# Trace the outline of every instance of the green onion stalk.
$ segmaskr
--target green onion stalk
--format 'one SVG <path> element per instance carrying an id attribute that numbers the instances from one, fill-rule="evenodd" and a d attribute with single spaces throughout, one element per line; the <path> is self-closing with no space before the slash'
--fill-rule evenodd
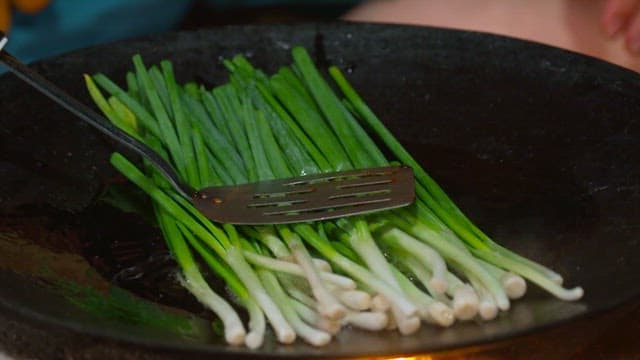
<path id="1" fill-rule="evenodd" d="M 431 176 L 426 172 L 383 124 L 380 120 L 357 93 L 337 67 L 333 66 L 328 70 L 331 76 L 358 115 L 385 144 L 399 161 L 412 167 L 416 175 L 416 183 L 419 200 L 418 206 L 422 213 L 430 211 L 432 213 L 417 220 L 425 223 L 432 222 L 439 227 L 448 226 L 465 244 L 475 255 L 492 264 L 525 277 L 561 299 L 569 301 L 577 300 L 582 297 L 583 291 L 580 287 L 565 289 L 561 287 L 562 277 L 551 269 L 523 257 L 499 245 L 483 232 L 469 220 Z M 448 234 L 448 238 L 454 237 Z M 458 242 L 455 238 L 452 242 Z"/>
<path id="2" fill-rule="evenodd" d="M 112 155 L 111 164 L 152 198 L 156 221 L 178 265 L 178 280 L 189 292 L 223 321 L 226 342 L 256 348 L 263 344 L 268 322 L 280 343 L 291 343 L 298 337 L 315 346 L 327 345 L 342 326 L 349 325 L 372 331 L 393 328 L 406 335 L 417 331 L 423 323 L 446 327 L 457 321 L 476 319 L 489 320 L 510 308 L 510 301 L 524 296 L 527 279 L 563 300 L 578 300 L 582 295 L 582 288 L 563 289 L 561 275 L 499 245 L 474 225 L 393 136 L 335 66 L 327 70 L 341 96 L 330 85 L 303 47 L 292 48 L 292 63 L 269 76 L 240 55 L 224 61 L 230 80 L 211 89 L 194 83 L 178 84 L 170 61 L 147 67 L 139 55 L 133 56 L 133 70 L 126 75 L 126 90 L 101 73 L 85 77 L 86 87 L 97 106 L 111 122 L 136 139 L 143 141 L 174 166 L 182 180 L 193 188 L 235 184 L 325 172 L 382 166 L 400 162 L 412 167 L 416 176 L 417 203 L 406 208 L 327 221 L 265 226 L 238 226 L 215 223 L 204 217 L 145 161 L 138 165 L 117 152 Z M 232 303 L 216 293 L 201 268 L 205 267 L 222 279 L 236 300 Z M 240 309 L 248 314 L 248 329 L 241 321 Z"/>
<path id="3" fill-rule="evenodd" d="M 179 261 L 183 283 L 199 301 L 212 310 L 224 321 L 226 340 L 233 345 L 244 341 L 248 347 L 261 346 L 264 334 L 264 316 L 268 317 L 280 342 L 289 343 L 295 339 L 295 333 L 283 316 L 279 308 L 267 293 L 254 270 L 243 258 L 238 234 L 232 226 L 213 224 L 203 217 L 189 202 L 167 187 L 162 178 L 153 173 L 146 175 L 120 154 L 116 153 L 112 156 L 112 164 L 132 181 L 150 195 L 154 201 L 158 222 L 171 251 Z M 185 115 L 176 85 L 173 81 L 170 66 L 163 66 L 168 98 L 163 104 L 154 86 L 159 86 L 159 81 L 152 83 L 143 68 L 139 57 L 134 57 L 134 62 L 137 66 L 137 78 L 145 92 L 150 111 L 130 97 L 102 75 L 94 76 L 95 81 L 107 88 L 116 89 L 111 93 L 130 103 L 137 113 L 136 118 L 156 118 L 170 121 L 164 127 L 166 141 L 160 140 L 160 132 L 154 134 L 149 131 L 140 131 L 137 136 L 144 139 L 146 143 L 172 161 L 182 177 L 192 186 L 221 183 L 217 174 L 208 167 L 199 166 L 196 162 L 208 161 L 209 150 L 202 146 L 203 136 L 183 137 L 182 141 L 186 146 L 180 144 L 177 128 L 189 126 L 191 132 L 198 132 L 186 122 L 191 119 Z M 243 325 L 224 319 L 238 319 L 237 312 L 227 306 L 219 305 L 225 300 L 213 292 L 205 281 L 190 275 L 199 272 L 193 257 L 181 256 L 184 246 L 174 245 L 185 243 L 185 238 L 211 268 L 226 281 L 233 293 L 239 298 L 250 314 L 250 332 L 245 338 Z M 92 78 L 86 77 L 89 89 L 96 88 Z M 231 169 L 240 180 L 243 174 L 236 168 Z M 168 111 L 175 117 L 169 120 Z M 100 94 L 92 91 L 94 98 Z M 224 259 L 225 265 L 221 265 L 220 259 Z M 232 148 L 228 147 L 223 149 L 227 151 Z M 205 168 L 206 172 L 198 171 Z"/>

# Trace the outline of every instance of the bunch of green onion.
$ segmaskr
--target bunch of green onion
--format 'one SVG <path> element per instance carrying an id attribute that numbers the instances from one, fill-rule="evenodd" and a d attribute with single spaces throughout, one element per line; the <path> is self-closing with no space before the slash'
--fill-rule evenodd
<path id="1" fill-rule="evenodd" d="M 229 82 L 209 89 L 194 83 L 178 84 L 170 61 L 147 67 L 139 55 L 133 57 L 134 71 L 127 73 L 125 90 L 102 74 L 85 77 L 86 85 L 97 106 L 115 125 L 153 148 L 176 168 L 184 182 L 195 188 L 242 183 L 332 171 L 381 166 L 399 162 L 411 166 L 416 174 L 417 203 L 407 208 L 319 222 L 266 226 L 238 226 L 215 223 L 205 218 L 149 164 L 136 165 L 117 152 L 112 155 L 111 164 L 152 198 L 155 218 L 180 269 L 178 278 L 187 290 L 223 321 L 226 342 L 256 348 L 263 344 L 268 322 L 279 343 L 291 343 L 298 337 L 315 346 L 325 345 L 345 325 L 371 330 L 396 329 L 403 334 L 415 333 L 423 323 L 446 327 L 457 321 L 476 319 L 490 320 L 509 309 L 511 300 L 525 295 L 527 279 L 564 301 L 580 299 L 582 288 L 563 289 L 562 276 L 495 243 L 471 222 L 383 125 L 338 69 L 330 66 L 328 73 L 342 95 L 336 93 L 302 47 L 292 48 L 293 63 L 269 76 L 252 65 L 241 55 L 224 61 L 229 73 Z M 224 282 L 232 297 L 223 297 L 215 292 L 200 267 L 207 267 Z M 240 314 L 246 314 L 249 322 L 243 323 Z M 383 142 L 386 152 L 376 146 Z"/>

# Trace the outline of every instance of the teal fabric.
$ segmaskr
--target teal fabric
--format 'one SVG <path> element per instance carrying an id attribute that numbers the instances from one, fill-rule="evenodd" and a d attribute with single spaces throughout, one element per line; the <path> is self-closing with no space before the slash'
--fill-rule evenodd
<path id="1" fill-rule="evenodd" d="M 168 30 L 176 26 L 186 14 L 191 5 L 191 1 L 171 0 L 53 0 L 47 8 L 36 15 L 14 14 L 7 49 L 17 57 L 27 62 L 95 44 L 146 34 L 151 34 Z"/>
<path id="2" fill-rule="evenodd" d="M 29 62 L 95 44 L 103 43 L 137 36 L 164 32 L 176 28 L 194 4 L 195 0 L 52 0 L 51 4 L 44 10 L 36 15 L 14 14 L 7 50 L 25 62 Z M 288 5 L 338 6 L 355 3 L 352 0 L 202 0 L 209 6 L 222 9 L 233 7 Z"/>

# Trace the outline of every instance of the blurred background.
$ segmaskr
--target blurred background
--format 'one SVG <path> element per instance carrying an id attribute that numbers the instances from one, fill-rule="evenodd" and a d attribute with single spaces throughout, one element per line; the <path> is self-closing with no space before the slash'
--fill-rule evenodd
<path id="1" fill-rule="evenodd" d="M 9 33 L 10 39 L 8 49 L 23 60 L 29 61 L 97 43 L 179 29 L 191 29 L 232 24 L 344 20 L 435 26 L 488 32 L 541 42 L 603 59 L 640 72 L 640 0 L 365 0 L 139 0 L 135 1 L 119 0 L 86 1 L 72 0 L 0 0 L 0 29 Z"/>

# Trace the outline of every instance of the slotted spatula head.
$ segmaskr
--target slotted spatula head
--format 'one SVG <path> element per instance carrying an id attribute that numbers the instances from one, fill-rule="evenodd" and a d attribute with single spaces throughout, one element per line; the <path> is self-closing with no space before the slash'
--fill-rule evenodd
<path id="1" fill-rule="evenodd" d="M 415 200 L 415 180 L 411 167 L 401 165 L 303 176 L 278 180 L 264 181 L 234 186 L 216 187 L 205 188 L 197 193 L 192 200 L 195 206 L 207 217 L 221 222 L 237 224 L 268 224 L 287 223 L 322 220 L 367 213 L 406 206 Z"/>

